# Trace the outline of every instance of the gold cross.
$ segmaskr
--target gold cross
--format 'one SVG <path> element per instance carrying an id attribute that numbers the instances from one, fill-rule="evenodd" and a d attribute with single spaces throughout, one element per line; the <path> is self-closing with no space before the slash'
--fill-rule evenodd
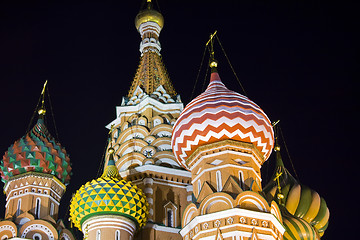
<path id="1" fill-rule="evenodd" d="M 46 80 L 43 86 L 43 88 L 41 94 L 42 95 L 44 95 L 45 90 L 48 80 Z"/>
<path id="2" fill-rule="evenodd" d="M 275 181 L 276 179 L 279 184 L 279 177 L 284 173 L 282 172 L 278 172 L 277 171 L 276 176 L 273 180 Z"/>
<path id="3" fill-rule="evenodd" d="M 279 179 L 280 177 L 283 173 L 284 172 L 276 172 L 276 177 L 272 180 L 277 181 L 277 185 L 278 185 L 279 192 L 281 192 L 280 181 Z"/>
<path id="4" fill-rule="evenodd" d="M 212 43 L 212 41 L 217 32 L 217 31 L 216 29 L 214 33 L 210 35 L 210 38 L 206 44 L 206 46 L 210 43 Z"/>
<path id="5" fill-rule="evenodd" d="M 115 124 L 111 124 L 111 127 L 108 134 L 110 135 L 114 130 L 114 128 Z"/>
<path id="6" fill-rule="evenodd" d="M 279 203 L 282 204 L 282 200 L 284 197 L 284 196 L 281 192 L 280 179 L 279 181 L 280 176 L 284 173 L 282 172 L 277 172 L 275 178 L 272 180 L 276 181 L 275 180 L 277 181 L 278 192 L 277 196 L 279 200 Z"/>

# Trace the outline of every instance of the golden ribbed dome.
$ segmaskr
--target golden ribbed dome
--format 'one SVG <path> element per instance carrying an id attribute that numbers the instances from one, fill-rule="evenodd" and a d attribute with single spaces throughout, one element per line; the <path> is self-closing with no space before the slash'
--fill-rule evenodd
<path id="1" fill-rule="evenodd" d="M 135 25 L 137 30 L 138 30 L 141 24 L 144 23 L 149 22 L 153 22 L 157 23 L 160 27 L 162 30 L 164 23 L 164 19 L 161 13 L 153 9 L 152 8 L 150 4 L 149 4 L 147 8 L 148 9 L 141 10 L 137 15 L 135 19 Z"/>

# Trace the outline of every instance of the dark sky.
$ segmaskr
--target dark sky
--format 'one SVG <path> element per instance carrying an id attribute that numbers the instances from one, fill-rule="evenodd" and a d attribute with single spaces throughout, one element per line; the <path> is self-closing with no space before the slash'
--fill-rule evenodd
<path id="1" fill-rule="evenodd" d="M 357 36 L 359 25 L 354 6 L 342 1 L 335 3 L 328 1 L 227 1 L 159 1 L 160 9 L 165 19 L 165 25 L 160 36 L 164 61 L 174 85 L 185 104 L 189 102 L 206 41 L 211 33 L 216 30 L 223 46 L 249 98 L 262 107 L 272 121 L 281 119 L 281 125 L 290 155 L 301 182 L 316 190 L 327 202 L 330 212 L 330 224 L 323 239 L 328 240 L 353 236 L 348 224 L 354 224 L 355 196 L 357 187 L 355 177 L 357 173 L 355 150 L 359 132 L 356 126 L 359 107 L 357 95 L 359 85 L 355 78 L 355 61 L 358 57 L 359 43 Z M 115 106 L 120 105 L 122 96 L 126 95 L 138 64 L 140 37 L 134 26 L 134 20 L 142 1 L 0 1 L 0 79 L 1 87 L 0 150 L 3 154 L 11 144 L 25 134 L 45 80 L 48 79 L 52 107 L 60 142 L 68 150 L 73 166 L 73 176 L 60 208 L 65 212 L 72 193 L 87 181 L 96 177 L 106 143 L 107 130 L 103 127 L 115 118 Z M 219 46 L 215 45 L 215 56 L 219 61 L 219 74 L 229 89 L 243 93 Z M 263 180 L 267 180 L 272 174 L 273 155 L 263 167 Z M 200 94 L 205 75 L 203 67 L 196 88 L 196 95 Z M 48 106 L 47 120 L 50 130 L 55 137 L 51 112 Z M 291 164 L 284 150 L 285 165 L 292 171 Z M 1 195 L 1 206 L 5 205 L 5 196 Z M 2 208 L 0 214 L 4 216 Z"/>

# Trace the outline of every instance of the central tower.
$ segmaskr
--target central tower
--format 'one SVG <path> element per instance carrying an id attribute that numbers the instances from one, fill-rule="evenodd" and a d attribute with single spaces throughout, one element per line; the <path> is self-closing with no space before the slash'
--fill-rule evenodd
<path id="1" fill-rule="evenodd" d="M 105 127 L 109 129 L 113 128 L 109 145 L 115 149 L 115 164 L 121 176 L 126 180 L 130 180 L 144 191 L 149 205 L 149 211 L 148 222 L 145 227 L 135 238 L 140 239 L 182 239 L 179 233 L 181 222 L 182 214 L 187 205 L 192 202 L 192 196 L 191 173 L 182 168 L 177 162 L 171 150 L 171 144 L 172 128 L 183 109 L 183 105 L 173 86 L 161 57 L 161 45 L 159 41 L 159 36 L 164 24 L 164 19 L 160 12 L 156 11 L 153 7 L 151 1 L 148 1 L 144 9 L 139 12 L 135 19 L 135 26 L 141 36 L 140 51 L 141 55 L 139 65 L 127 96 L 123 97 L 121 105 L 116 107 L 116 118 Z"/>

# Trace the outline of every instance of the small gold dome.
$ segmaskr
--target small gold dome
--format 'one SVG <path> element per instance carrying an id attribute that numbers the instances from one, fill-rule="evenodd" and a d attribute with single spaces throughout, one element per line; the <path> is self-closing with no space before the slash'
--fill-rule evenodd
<path id="1" fill-rule="evenodd" d="M 153 22 L 157 23 L 160 27 L 162 30 L 164 23 L 164 19 L 161 13 L 157 11 L 150 8 L 147 8 L 147 9 L 140 11 L 137 15 L 135 19 L 135 25 L 137 30 L 139 30 L 139 28 L 142 23 L 149 22 Z"/>

